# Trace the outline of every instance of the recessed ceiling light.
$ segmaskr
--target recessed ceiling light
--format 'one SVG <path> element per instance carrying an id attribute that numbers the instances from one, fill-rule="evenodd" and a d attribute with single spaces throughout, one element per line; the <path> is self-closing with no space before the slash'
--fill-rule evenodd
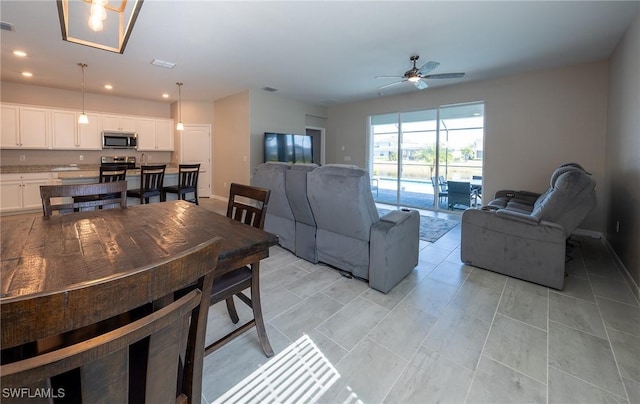
<path id="1" fill-rule="evenodd" d="M 14 50 L 13 53 L 15 56 L 22 57 L 26 57 L 27 55 L 27 53 L 23 51 L 19 50 Z"/>
<path id="2" fill-rule="evenodd" d="M 113 86 L 109 84 L 105 84 L 104 87 L 104 88 L 108 90 L 112 90 L 113 88 Z"/>
<path id="3" fill-rule="evenodd" d="M 169 94 L 165 93 L 163 93 L 162 96 L 164 98 L 169 98 Z"/>
<path id="4" fill-rule="evenodd" d="M 30 72 L 24 71 L 26 72 L 22 72 L 22 75 L 25 77 L 31 77 L 34 75 Z"/>

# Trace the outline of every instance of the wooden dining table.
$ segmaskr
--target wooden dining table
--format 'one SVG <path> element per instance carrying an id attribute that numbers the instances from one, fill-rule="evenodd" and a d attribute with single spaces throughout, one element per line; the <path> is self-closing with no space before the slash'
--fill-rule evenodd
<path id="1" fill-rule="evenodd" d="M 7 216 L 0 218 L 1 269 L 0 312 L 1 319 L 0 346 L 4 350 L 29 344 L 101 322 L 145 304 L 162 302 L 171 292 L 190 285 L 210 272 L 213 278 L 235 268 L 258 262 L 269 255 L 269 248 L 277 243 L 277 236 L 244 224 L 190 203 L 181 200 L 130 207 L 125 209 L 109 209 L 48 217 L 34 215 Z M 201 397 L 202 367 L 209 298 L 203 298 L 197 322 L 196 347 L 195 368 L 192 382 L 192 397 Z M 188 254 L 193 259 L 194 250 L 200 251 L 197 263 L 176 265 L 174 261 Z M 191 268 L 202 268 L 199 272 Z"/>

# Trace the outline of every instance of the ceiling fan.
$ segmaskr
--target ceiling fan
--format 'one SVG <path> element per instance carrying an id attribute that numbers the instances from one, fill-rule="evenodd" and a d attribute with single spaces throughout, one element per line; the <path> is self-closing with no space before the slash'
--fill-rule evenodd
<path id="1" fill-rule="evenodd" d="M 375 76 L 375 78 L 391 78 L 402 79 L 402 80 L 378 87 L 378 89 L 381 89 L 393 86 L 407 81 L 411 82 L 419 89 L 426 89 L 428 86 L 424 79 L 446 79 L 459 78 L 463 77 L 466 73 L 454 73 L 432 74 L 427 74 L 439 66 L 440 63 L 432 61 L 428 61 L 418 69 L 415 64 L 419 58 L 418 54 L 410 57 L 410 61 L 413 62 L 413 67 L 409 70 L 405 72 L 403 76 Z"/>

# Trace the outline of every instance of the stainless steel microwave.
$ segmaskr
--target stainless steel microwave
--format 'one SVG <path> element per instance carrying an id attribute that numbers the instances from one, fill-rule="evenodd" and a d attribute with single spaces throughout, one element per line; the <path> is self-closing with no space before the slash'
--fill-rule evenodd
<path id="1" fill-rule="evenodd" d="M 111 132 L 104 131 L 102 134 L 102 149 L 137 149 L 137 133 L 129 132 Z"/>

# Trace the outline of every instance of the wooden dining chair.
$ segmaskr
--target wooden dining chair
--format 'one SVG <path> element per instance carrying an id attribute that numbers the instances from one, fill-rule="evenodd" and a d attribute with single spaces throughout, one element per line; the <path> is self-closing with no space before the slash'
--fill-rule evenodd
<path id="1" fill-rule="evenodd" d="M 79 392 L 63 387 L 52 390 L 58 395 L 62 394 L 66 400 L 86 403 L 103 402 L 120 403 L 131 402 L 131 393 L 139 389 L 135 396 L 149 403 L 172 402 L 200 402 L 200 397 L 188 399 L 182 391 L 177 391 L 180 365 L 180 355 L 183 350 L 189 331 L 189 323 L 193 310 L 199 306 L 202 294 L 197 288 L 171 304 L 138 320 L 109 332 L 85 341 L 30 358 L 1 366 L 3 388 L 29 388 L 30 393 L 50 385 L 51 378 L 79 368 L 80 383 L 71 383 L 80 388 Z M 149 346 L 143 377 L 130 379 L 130 372 L 136 368 L 137 363 L 130 363 L 129 358 L 130 347 L 147 338 Z"/>
<path id="2" fill-rule="evenodd" d="M 186 195 L 190 193 L 194 193 L 194 200 L 187 200 L 193 202 L 197 205 L 199 205 L 198 198 L 198 180 L 200 164 L 180 164 L 178 176 L 179 181 L 178 185 L 166 186 L 162 188 L 162 200 L 166 200 L 166 193 L 173 193 L 177 194 L 179 199 L 186 200 Z"/>
<path id="3" fill-rule="evenodd" d="M 147 165 L 145 166 L 141 166 L 140 185 L 139 189 L 127 190 L 127 196 L 141 199 L 140 200 L 140 204 L 148 204 L 151 197 L 158 196 L 161 202 L 164 201 L 162 191 L 166 166 L 167 165 Z"/>
<path id="4" fill-rule="evenodd" d="M 235 325 L 239 320 L 234 301 L 234 295 L 251 308 L 253 312 L 253 319 L 238 327 L 234 330 L 206 347 L 205 351 L 206 355 L 220 348 L 255 325 L 263 352 L 269 357 L 274 354 L 266 333 L 262 312 L 260 296 L 260 278 L 259 273 L 260 263 L 259 261 L 247 266 L 236 269 L 214 278 L 210 304 L 212 305 L 225 300 L 230 317 Z M 270 190 L 262 188 L 232 183 L 230 189 L 227 211 L 227 217 L 257 228 L 263 229 L 270 194 Z M 250 287 L 250 298 L 242 292 Z"/>
<path id="5" fill-rule="evenodd" d="M 122 209 L 127 207 L 127 181 L 116 181 L 118 182 L 83 184 L 57 185 L 46 185 L 40 186 L 40 192 L 43 208 L 43 213 L 45 217 L 51 217 L 55 211 L 61 214 L 75 212 L 82 210 L 95 209 L 101 207 L 115 207 L 119 205 Z M 88 199 L 77 201 L 73 199 L 79 197 L 85 197 Z M 59 201 L 59 203 L 52 203 L 55 201 Z"/>

